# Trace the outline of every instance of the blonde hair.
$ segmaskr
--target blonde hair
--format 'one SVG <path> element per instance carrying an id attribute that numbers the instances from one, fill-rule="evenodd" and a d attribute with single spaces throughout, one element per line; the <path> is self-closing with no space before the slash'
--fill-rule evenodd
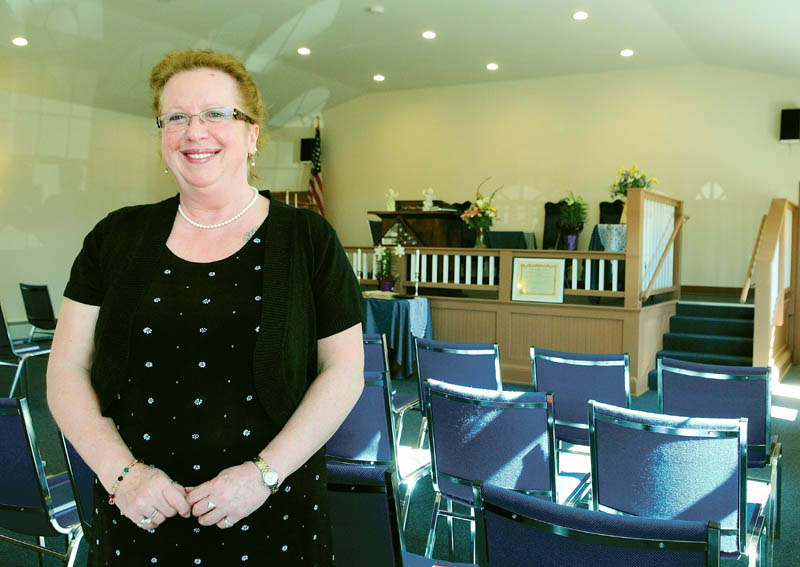
<path id="1" fill-rule="evenodd" d="M 152 110 L 157 117 L 160 113 L 160 101 L 163 90 L 170 78 L 179 73 L 204 68 L 215 69 L 226 74 L 235 80 L 242 101 L 243 111 L 252 118 L 259 127 L 260 134 L 257 143 L 257 148 L 261 148 L 268 138 L 264 126 L 267 115 L 260 91 L 242 62 L 236 56 L 218 53 L 210 50 L 187 50 L 167 54 L 152 69 L 150 79 L 150 87 L 153 93 Z"/>

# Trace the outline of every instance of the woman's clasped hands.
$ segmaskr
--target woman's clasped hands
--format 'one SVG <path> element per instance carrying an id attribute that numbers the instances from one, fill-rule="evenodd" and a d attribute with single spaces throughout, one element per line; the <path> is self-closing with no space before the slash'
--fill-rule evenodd
<path id="1" fill-rule="evenodd" d="M 184 487 L 172 479 L 163 471 L 155 467 L 139 464 L 131 468 L 116 492 L 114 501 L 121 513 L 139 527 L 146 530 L 155 529 L 168 518 L 179 515 L 185 518 L 196 516 L 201 527 L 215 525 L 223 530 L 231 527 L 260 507 L 270 495 L 270 491 L 262 485 L 260 471 L 250 463 L 243 463 L 223 470 L 214 478 L 196 487 Z"/>

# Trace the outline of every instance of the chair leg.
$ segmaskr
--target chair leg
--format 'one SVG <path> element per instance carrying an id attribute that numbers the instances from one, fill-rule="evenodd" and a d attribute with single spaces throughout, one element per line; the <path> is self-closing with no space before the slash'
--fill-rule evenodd
<path id="1" fill-rule="evenodd" d="M 781 519 L 781 507 L 782 475 L 782 446 L 781 450 L 778 454 L 777 461 L 777 477 L 775 491 L 776 489 L 775 516 L 774 537 L 778 539 L 780 538 Z"/>
<path id="2" fill-rule="evenodd" d="M 41 536 L 38 537 L 38 541 L 39 545 L 43 548 L 46 547 L 45 542 L 45 538 Z M 43 567 L 43 554 L 39 551 L 38 556 L 39 567 Z"/>
<path id="3" fill-rule="evenodd" d="M 431 559 L 435 542 L 437 522 L 441 503 L 441 494 L 437 493 L 434 500 L 432 521 L 426 545 L 425 557 Z"/>
<path id="4" fill-rule="evenodd" d="M 18 382 L 23 368 L 24 358 L 17 366 L 17 367 L 8 396 L 10 398 L 14 397 L 14 392 L 16 388 Z"/>
<path id="5" fill-rule="evenodd" d="M 446 511 L 449 513 L 447 517 L 447 522 L 449 533 L 449 543 L 448 560 L 453 561 L 455 554 L 455 544 L 454 523 L 454 519 L 452 515 L 453 511 L 453 503 L 451 499 L 447 499 L 446 504 Z"/>
<path id="6" fill-rule="evenodd" d="M 65 567 L 74 567 L 78 552 L 79 547 L 84 534 L 82 528 L 73 531 L 67 538 L 66 556 L 65 563 Z"/>
<path id="7" fill-rule="evenodd" d="M 28 336 L 28 340 L 29 342 L 32 341 L 33 337 L 37 328 L 32 325 L 31 324 L 31 329 Z"/>

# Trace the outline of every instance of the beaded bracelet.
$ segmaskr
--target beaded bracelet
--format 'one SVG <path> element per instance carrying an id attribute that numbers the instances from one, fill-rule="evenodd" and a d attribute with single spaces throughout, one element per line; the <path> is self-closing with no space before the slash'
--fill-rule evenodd
<path id="1" fill-rule="evenodd" d="M 122 472 L 118 477 L 111 490 L 109 494 L 109 499 L 108 501 L 109 505 L 114 505 L 115 501 L 116 493 L 118 489 L 121 482 L 126 474 L 138 463 L 143 462 L 139 459 L 135 459 L 135 460 L 125 467 Z"/>

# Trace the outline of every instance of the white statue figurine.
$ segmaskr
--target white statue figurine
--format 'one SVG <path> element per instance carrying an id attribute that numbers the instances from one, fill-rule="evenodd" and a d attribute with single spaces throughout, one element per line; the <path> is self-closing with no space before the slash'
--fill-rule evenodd
<path id="1" fill-rule="evenodd" d="M 422 194 L 424 198 L 423 205 L 423 211 L 432 211 L 434 206 L 433 202 L 435 194 L 433 188 L 430 187 L 423 189 Z"/>
<path id="2" fill-rule="evenodd" d="M 393 189 L 389 188 L 386 194 L 386 211 L 392 211 L 396 210 L 396 199 L 399 195 L 399 193 Z"/>

